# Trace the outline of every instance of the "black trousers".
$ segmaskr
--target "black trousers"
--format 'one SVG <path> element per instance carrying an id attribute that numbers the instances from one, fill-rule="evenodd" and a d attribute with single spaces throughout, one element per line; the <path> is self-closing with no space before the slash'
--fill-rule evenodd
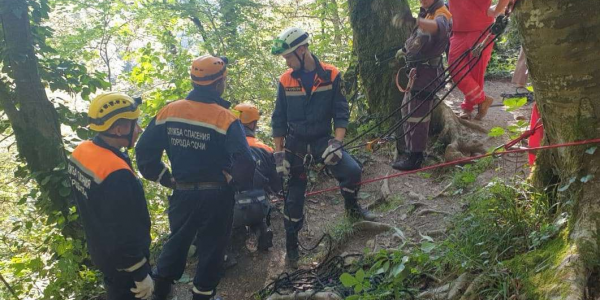
<path id="1" fill-rule="evenodd" d="M 220 272 L 222 267 L 225 250 L 231 233 L 234 202 L 234 192 L 229 186 L 218 189 L 202 190 L 175 190 L 169 201 L 168 215 L 170 224 L 171 233 L 168 240 L 165 244 L 157 262 L 157 272 L 156 277 L 168 280 L 178 280 L 183 274 L 186 263 L 188 249 L 196 236 L 198 261 L 196 272 L 193 282 L 196 289 L 202 292 L 215 292 L 216 288 L 220 281 Z"/>

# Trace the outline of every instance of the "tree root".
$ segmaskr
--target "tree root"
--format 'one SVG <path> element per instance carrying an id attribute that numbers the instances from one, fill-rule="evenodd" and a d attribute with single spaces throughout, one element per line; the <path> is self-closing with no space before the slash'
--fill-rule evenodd
<path id="1" fill-rule="evenodd" d="M 389 180 L 387 177 L 383 182 L 381 187 L 381 191 L 384 198 L 387 199 L 392 193 L 389 186 Z M 386 176 L 388 176 L 390 172 L 388 172 L 387 171 Z"/>
<path id="2" fill-rule="evenodd" d="M 461 300 L 476 300 L 479 295 L 479 291 L 485 287 L 488 283 L 488 282 L 484 272 L 476 277 L 475 278 L 470 284 L 463 295 L 460 299 Z"/>
<path id="3" fill-rule="evenodd" d="M 450 213 L 443 211 L 436 210 L 432 209 L 425 209 L 417 213 L 417 216 L 423 216 L 425 215 L 434 213 L 446 215 L 451 215 Z"/>
<path id="4" fill-rule="evenodd" d="M 433 230 L 425 232 L 424 235 L 432 237 L 437 237 L 442 236 L 446 234 L 446 230 L 444 229 L 440 229 L 436 230 Z"/>
<path id="5" fill-rule="evenodd" d="M 342 300 L 343 298 L 336 294 L 332 292 L 319 292 L 313 295 L 314 291 L 306 291 L 304 292 L 297 292 L 288 295 L 284 295 L 274 294 L 267 298 L 267 300 L 309 300 L 307 299 L 316 300 Z"/>
<path id="6" fill-rule="evenodd" d="M 432 119 L 432 130 L 434 134 L 438 134 L 438 140 L 447 146 L 444 153 L 444 160 L 451 161 L 485 153 L 484 145 L 481 141 L 480 133 L 487 133 L 486 129 L 477 124 L 458 118 L 450 108 L 446 104 L 441 104 L 435 110 Z"/>
<path id="7" fill-rule="evenodd" d="M 427 206 L 427 204 L 419 202 L 413 202 L 401 205 L 400 205 L 389 212 L 389 213 L 393 213 L 400 209 L 407 207 L 413 206 L 413 210 L 411 212 L 423 206 Z"/>
<path id="8" fill-rule="evenodd" d="M 383 232 L 391 230 L 395 229 L 394 228 L 393 226 L 383 223 L 378 222 L 366 221 L 361 221 L 353 224 L 353 228 L 356 230 L 361 231 L 366 231 Z"/>
<path id="9" fill-rule="evenodd" d="M 470 273 L 466 272 L 462 274 L 453 282 L 453 283 L 448 295 L 447 299 L 450 300 L 456 300 L 460 297 L 467 287 L 467 285 L 471 282 L 472 276 Z"/>
<path id="10" fill-rule="evenodd" d="M 423 292 L 416 297 L 419 299 L 446 299 L 448 292 L 450 289 L 450 284 L 447 284 L 442 286 Z"/>

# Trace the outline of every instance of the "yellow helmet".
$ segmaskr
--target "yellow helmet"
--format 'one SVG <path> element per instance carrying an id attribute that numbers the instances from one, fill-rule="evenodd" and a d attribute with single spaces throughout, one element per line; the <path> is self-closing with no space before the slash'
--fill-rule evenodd
<path id="1" fill-rule="evenodd" d="M 118 92 L 108 92 L 99 95 L 92 100 L 88 111 L 88 115 L 90 124 L 90 129 L 99 132 L 107 131 L 114 123 L 117 119 L 124 119 L 135 120 L 140 116 L 141 112 L 139 106 L 142 100 L 138 98 L 135 100 L 126 94 Z"/>
<path id="2" fill-rule="evenodd" d="M 243 103 L 236 105 L 234 108 L 235 112 L 234 113 L 238 119 L 240 119 L 241 123 L 244 124 L 248 124 L 259 120 L 260 116 L 259 112 L 255 105 L 247 103 Z"/>

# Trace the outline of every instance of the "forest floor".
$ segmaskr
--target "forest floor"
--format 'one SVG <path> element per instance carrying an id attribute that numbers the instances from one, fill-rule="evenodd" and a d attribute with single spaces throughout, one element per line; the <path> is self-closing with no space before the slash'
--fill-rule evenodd
<path id="1" fill-rule="evenodd" d="M 408 239 L 418 243 L 421 234 L 431 236 L 435 239 L 444 235 L 445 230 L 453 216 L 462 211 L 465 204 L 460 193 L 454 193 L 447 188 L 452 180 L 448 170 L 425 173 L 420 173 L 389 179 L 389 188 L 392 194 L 388 198 L 388 205 L 380 206 L 374 210 L 378 217 L 377 221 L 394 226 L 402 230 Z M 267 252 L 254 252 L 242 245 L 232 250 L 239 264 L 225 271 L 224 276 L 218 288 L 218 295 L 228 300 L 252 299 L 254 293 L 260 290 L 287 269 L 285 265 L 285 237 L 282 214 L 276 211 L 272 214 L 272 227 L 274 234 L 274 246 Z M 325 233 L 340 225 L 344 215 L 343 200 L 338 192 L 331 192 L 307 198 L 305 210 L 305 225 L 300 234 L 301 243 L 311 246 Z M 390 232 L 376 234 L 359 232 L 335 249 L 335 253 L 363 253 L 366 246 L 372 250 L 394 248 L 402 242 Z M 481 186 L 486 185 L 492 177 L 510 178 L 519 172 L 528 172 L 528 168 L 523 168 L 527 158 L 525 154 L 514 157 L 497 159 L 486 171 L 478 176 L 474 185 Z M 498 127 L 504 128 L 522 118 L 529 119 L 532 105 L 527 105 L 509 113 L 503 106 L 491 107 L 485 120 L 475 122 L 487 129 Z M 389 145 L 368 156 L 364 167 L 363 180 L 397 172 L 390 168 L 393 158 L 393 145 Z M 190 292 L 196 263 L 196 259 L 188 259 L 188 265 L 182 279 L 177 283 L 172 300 L 191 300 Z M 496 100 L 494 104 L 502 104 L 501 93 L 513 93 L 515 89 L 511 83 L 505 80 L 495 80 L 486 82 L 485 92 Z M 367 205 L 381 198 L 382 181 L 362 186 L 359 196 L 362 205 Z M 507 142 L 507 136 L 492 138 L 484 134 L 479 134 L 487 150 Z M 459 112 L 461 92 L 455 91 L 444 101 L 454 110 Z M 334 179 L 324 178 L 310 188 L 317 190 L 337 185 Z M 308 268 L 316 264 L 318 255 L 308 255 L 301 259 L 301 268 Z M 275 207 L 281 212 L 283 204 L 276 203 Z M 435 164 L 435 159 L 428 159 L 425 164 Z M 326 251 L 326 247 L 322 245 L 316 251 Z M 433 213 L 423 213 L 424 210 L 438 211 Z"/>

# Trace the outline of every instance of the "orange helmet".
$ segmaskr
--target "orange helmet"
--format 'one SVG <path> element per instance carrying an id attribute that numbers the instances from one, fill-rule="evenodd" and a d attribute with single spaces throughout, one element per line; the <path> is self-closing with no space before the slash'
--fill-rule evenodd
<path id="1" fill-rule="evenodd" d="M 259 120 L 260 116 L 258 109 L 252 104 L 246 103 L 242 103 L 235 106 L 234 109 L 237 112 L 233 113 L 240 119 L 241 123 L 246 124 L 248 124 Z"/>
<path id="2" fill-rule="evenodd" d="M 215 57 L 211 55 L 205 55 L 195 59 L 192 64 L 190 72 L 192 82 L 198 85 L 206 86 L 211 84 L 220 79 L 227 74 L 226 63 L 227 65 L 227 58 Z"/>

